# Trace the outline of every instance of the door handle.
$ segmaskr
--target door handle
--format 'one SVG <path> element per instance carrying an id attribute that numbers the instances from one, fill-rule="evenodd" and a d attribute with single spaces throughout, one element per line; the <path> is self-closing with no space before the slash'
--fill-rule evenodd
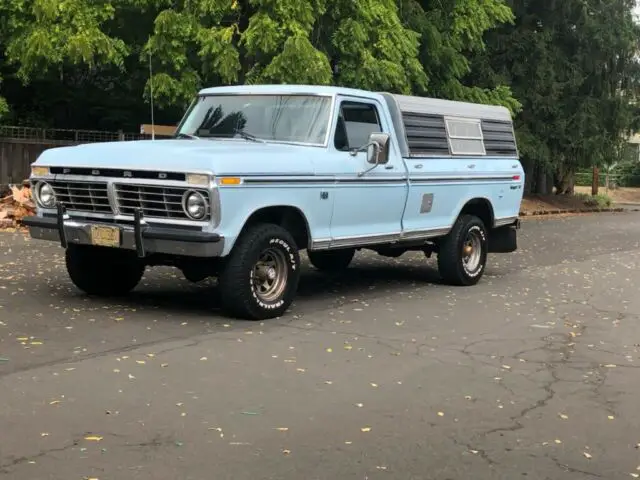
<path id="1" fill-rule="evenodd" d="M 472 169 L 476 167 L 476 165 L 474 164 L 469 164 L 468 163 L 467 168 Z"/>

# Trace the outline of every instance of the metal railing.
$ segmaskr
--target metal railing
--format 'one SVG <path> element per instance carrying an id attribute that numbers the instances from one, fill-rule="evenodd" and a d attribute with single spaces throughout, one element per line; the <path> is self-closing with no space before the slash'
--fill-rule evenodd
<path id="1" fill-rule="evenodd" d="M 0 138 L 24 142 L 56 145 L 57 144 L 74 144 L 100 142 L 141 140 L 146 139 L 151 139 L 150 135 L 108 131 L 90 130 L 51 129 L 16 126 L 6 126 L 0 125 Z"/>

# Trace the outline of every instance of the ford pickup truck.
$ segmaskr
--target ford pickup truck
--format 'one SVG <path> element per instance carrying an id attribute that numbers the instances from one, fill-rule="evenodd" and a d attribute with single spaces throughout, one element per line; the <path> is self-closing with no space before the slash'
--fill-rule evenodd
<path id="1" fill-rule="evenodd" d="M 349 266 L 357 250 L 366 249 L 394 258 L 408 251 L 423 251 L 426 257 L 436 254 L 440 276 L 451 285 L 472 286 L 482 278 L 489 253 L 510 253 L 517 249 L 518 214 L 523 193 L 524 173 L 519 158 L 510 112 L 503 107 L 322 86 L 280 85 L 252 85 L 203 89 L 197 95 L 178 126 L 173 139 L 99 143 L 48 149 L 32 165 L 30 179 L 37 205 L 36 215 L 24 219 L 33 238 L 59 242 L 65 250 L 66 267 L 72 283 L 86 294 L 98 296 L 124 296 L 138 285 L 147 267 L 162 265 L 178 267 L 190 282 L 217 277 L 222 306 L 230 316 L 256 320 L 281 316 L 292 306 L 301 274 L 301 251 L 306 250 L 310 263 L 319 270 L 336 273 Z"/>

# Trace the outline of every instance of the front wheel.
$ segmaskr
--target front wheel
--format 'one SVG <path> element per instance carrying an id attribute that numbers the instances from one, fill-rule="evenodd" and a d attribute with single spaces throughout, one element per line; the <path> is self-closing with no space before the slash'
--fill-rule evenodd
<path id="1" fill-rule="evenodd" d="M 300 256 L 294 239 L 288 231 L 276 224 L 259 224 L 251 227 L 241 235 L 226 261 L 219 278 L 219 284 L 223 309 L 230 315 L 251 320 L 259 320 L 281 316 L 291 304 L 296 294 L 300 276 Z"/>
<path id="2" fill-rule="evenodd" d="M 119 296 L 126 295 L 138 285 L 145 271 L 145 265 L 132 251 L 105 247 L 98 247 L 83 245 L 70 244 L 65 252 L 65 258 L 67 271 L 74 285 L 81 290 L 90 295 L 103 296 Z"/>
<path id="3" fill-rule="evenodd" d="M 440 242 L 438 256 L 438 266 L 441 277 L 449 284 L 461 286 L 469 286 L 478 283 L 484 273 L 487 259 L 488 245 L 486 227 L 480 218 L 472 215 L 460 215 L 449 234 Z"/>

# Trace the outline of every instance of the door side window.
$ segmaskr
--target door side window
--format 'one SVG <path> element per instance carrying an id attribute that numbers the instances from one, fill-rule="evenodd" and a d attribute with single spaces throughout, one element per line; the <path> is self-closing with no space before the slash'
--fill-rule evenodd
<path id="1" fill-rule="evenodd" d="M 334 138 L 334 145 L 337 150 L 346 151 L 353 148 L 357 148 L 367 144 L 371 133 L 378 133 L 382 131 L 380 120 L 376 107 L 371 104 L 349 101 L 341 102 Z"/>

